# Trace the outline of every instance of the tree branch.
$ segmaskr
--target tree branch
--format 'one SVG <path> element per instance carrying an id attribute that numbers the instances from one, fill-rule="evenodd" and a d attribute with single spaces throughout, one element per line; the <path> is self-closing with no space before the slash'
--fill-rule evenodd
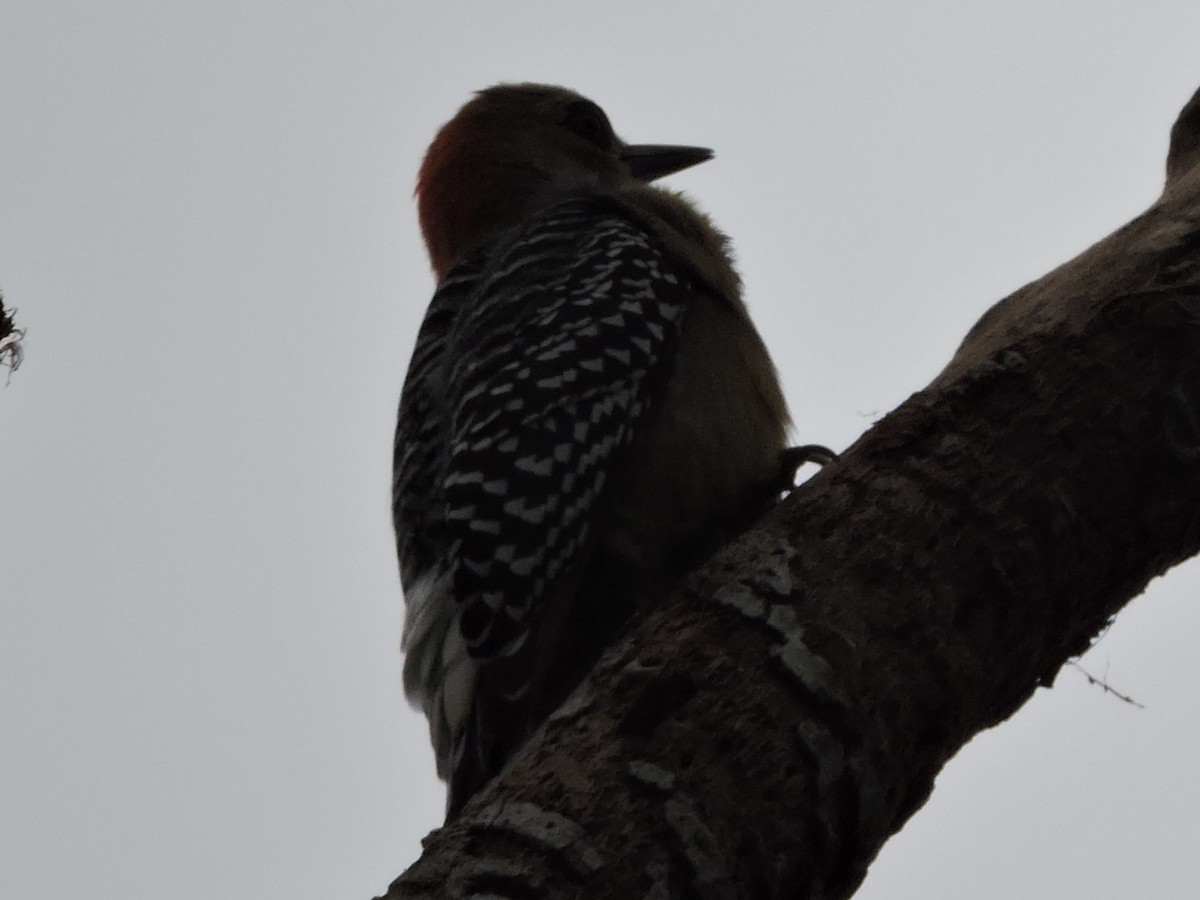
<path id="1" fill-rule="evenodd" d="M 23 350 L 21 342 L 25 332 L 16 327 L 12 313 L 5 308 L 2 293 L 0 293 L 0 369 L 7 367 L 9 376 L 18 369 L 23 359 Z"/>
<path id="2" fill-rule="evenodd" d="M 1148 211 L 1068 264 L 1001 301 L 974 327 L 947 368 L 746 534 L 713 558 L 604 657 L 590 679 L 454 824 L 427 837 L 424 856 L 391 886 L 386 897 L 843 898 L 853 893 L 882 844 L 926 801 L 938 771 L 974 734 L 1009 717 L 1155 576 L 1200 550 L 1200 91 L 1173 128 L 1166 190 Z"/>

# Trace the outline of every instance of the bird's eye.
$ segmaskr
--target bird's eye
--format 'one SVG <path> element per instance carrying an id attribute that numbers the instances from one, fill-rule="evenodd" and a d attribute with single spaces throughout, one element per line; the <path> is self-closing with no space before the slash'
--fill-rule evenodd
<path id="1" fill-rule="evenodd" d="M 603 111 L 595 104 L 586 100 L 580 100 L 569 105 L 563 125 L 590 143 L 605 151 L 611 150 L 614 142 L 613 131 Z"/>

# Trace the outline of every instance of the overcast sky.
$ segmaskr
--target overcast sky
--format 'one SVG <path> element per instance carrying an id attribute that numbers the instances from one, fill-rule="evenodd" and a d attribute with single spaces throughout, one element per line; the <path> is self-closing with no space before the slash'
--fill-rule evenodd
<path id="1" fill-rule="evenodd" d="M 1086 248 L 1148 206 L 1159 191 L 1170 123 L 1200 82 L 1200 2 L 1142 2 L 874 3 L 709 3 L 121 2 L 4 1 L 0 8 L 0 286 L 27 332 L 25 364 L 0 391 L 0 898 L 371 898 L 419 854 L 419 837 L 440 823 L 443 802 L 423 719 L 404 704 L 399 687 L 401 602 L 387 506 L 394 407 L 419 320 L 432 289 L 410 193 L 424 147 L 471 91 L 502 80 L 556 81 L 593 97 L 628 140 L 712 145 L 717 159 L 673 178 L 733 236 L 752 311 L 776 356 L 798 424 L 796 438 L 842 448 L 941 369 L 968 328 L 991 303 Z M 974 740 L 945 770 L 929 803 L 883 851 L 859 896 L 867 900 L 1194 897 L 1200 876 L 1199 568 L 1185 565 L 1151 585 L 1082 662 L 1146 708 L 1121 703 L 1069 669 L 1010 721 Z"/>

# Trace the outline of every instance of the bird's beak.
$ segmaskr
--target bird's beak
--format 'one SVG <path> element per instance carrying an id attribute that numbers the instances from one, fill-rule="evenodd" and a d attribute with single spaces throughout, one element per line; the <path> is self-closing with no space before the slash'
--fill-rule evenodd
<path id="1" fill-rule="evenodd" d="M 621 149 L 620 157 L 634 177 L 646 183 L 706 161 L 713 157 L 713 151 L 707 148 L 671 145 L 626 145 Z"/>

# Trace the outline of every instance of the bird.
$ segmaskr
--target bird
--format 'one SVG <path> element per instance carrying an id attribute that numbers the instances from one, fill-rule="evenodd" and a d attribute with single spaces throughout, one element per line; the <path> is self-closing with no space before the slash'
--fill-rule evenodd
<path id="1" fill-rule="evenodd" d="M 618 138 L 601 106 L 574 91 L 550 85 L 517 82 L 480 90 L 438 131 L 421 164 L 415 189 L 420 227 L 437 285 L 417 337 L 401 396 L 395 439 L 392 508 L 406 613 L 402 640 L 404 693 L 427 716 L 439 775 L 447 784 L 446 821 L 452 821 L 575 689 L 635 614 L 669 591 L 684 575 L 777 502 L 798 462 L 821 456 L 786 446 L 790 419 L 774 364 L 748 314 L 726 236 L 688 199 L 653 182 L 713 157 L 706 147 L 628 143 Z"/>

